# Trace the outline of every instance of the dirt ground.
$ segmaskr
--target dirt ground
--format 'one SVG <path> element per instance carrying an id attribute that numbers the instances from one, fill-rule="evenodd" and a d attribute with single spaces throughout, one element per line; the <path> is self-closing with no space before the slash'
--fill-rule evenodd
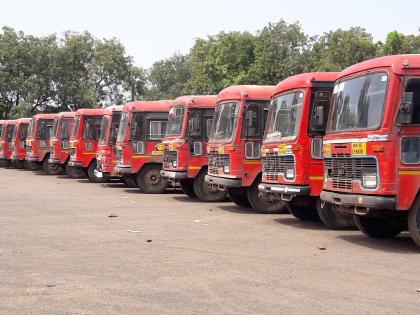
<path id="1" fill-rule="evenodd" d="M 303 223 L 289 215 L 260 215 L 239 208 L 230 203 L 203 203 L 194 201 L 176 191 L 161 195 L 146 195 L 117 183 L 95 184 L 62 176 L 48 176 L 24 170 L 0 169 L 0 314 L 316 314 L 420 314 L 420 257 L 420 253 L 406 234 L 391 240 L 371 240 L 356 231 L 330 231 L 318 223 Z"/>

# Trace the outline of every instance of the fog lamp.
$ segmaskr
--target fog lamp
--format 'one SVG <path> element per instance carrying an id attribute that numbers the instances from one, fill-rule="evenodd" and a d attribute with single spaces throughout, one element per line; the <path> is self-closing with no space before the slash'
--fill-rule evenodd
<path id="1" fill-rule="evenodd" d="M 285 173 L 285 177 L 288 179 L 293 179 L 295 175 L 294 173 L 294 169 L 287 169 Z"/>
<path id="2" fill-rule="evenodd" d="M 175 161 L 172 161 L 172 166 L 173 168 L 177 168 L 178 164 L 177 165 L 177 160 L 173 160 Z"/>
<path id="3" fill-rule="evenodd" d="M 227 174 L 230 173 L 230 166 L 229 165 L 225 165 L 223 168 L 223 172 Z"/>
<path id="4" fill-rule="evenodd" d="M 376 174 L 367 174 L 363 175 L 363 186 L 367 188 L 375 188 L 377 185 L 377 179 Z"/>

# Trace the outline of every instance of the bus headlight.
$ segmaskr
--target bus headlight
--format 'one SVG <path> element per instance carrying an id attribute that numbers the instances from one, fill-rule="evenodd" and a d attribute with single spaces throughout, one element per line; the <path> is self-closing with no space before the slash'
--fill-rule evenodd
<path id="1" fill-rule="evenodd" d="M 375 188 L 377 185 L 377 178 L 376 174 L 365 174 L 362 179 L 363 183 L 363 186 L 367 188 Z"/>
<path id="2" fill-rule="evenodd" d="M 294 170 L 295 169 L 286 169 L 285 176 L 288 179 L 293 179 L 295 175 Z"/>
<path id="3" fill-rule="evenodd" d="M 230 166 L 228 165 L 224 165 L 223 170 L 223 172 L 227 174 L 230 173 Z"/>
<path id="4" fill-rule="evenodd" d="M 173 168 L 177 168 L 178 164 L 177 165 L 177 160 L 173 160 L 175 161 L 172 161 L 172 166 Z"/>

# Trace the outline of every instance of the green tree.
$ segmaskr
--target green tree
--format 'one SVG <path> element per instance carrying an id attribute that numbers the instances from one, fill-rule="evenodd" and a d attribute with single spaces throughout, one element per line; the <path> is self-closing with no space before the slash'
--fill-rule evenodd
<path id="1" fill-rule="evenodd" d="M 276 23 L 271 23 L 260 31 L 257 35 L 255 42 L 255 47 L 254 51 L 255 59 L 249 70 L 248 78 L 248 82 L 256 84 L 275 84 L 281 80 L 291 75 L 302 72 L 304 68 L 302 61 L 302 54 L 307 48 L 307 37 L 302 30 L 300 23 L 287 24 L 283 19 Z"/>
<path id="2" fill-rule="evenodd" d="M 191 51 L 190 58 L 192 77 L 184 90 L 187 93 L 202 94 L 213 94 L 230 85 L 247 83 L 248 70 L 254 60 L 254 48 L 255 36 L 248 32 L 232 32 L 226 33 L 222 32 L 217 35 L 210 36 L 206 39 L 197 39 Z"/>
<path id="3" fill-rule="evenodd" d="M 189 55 L 174 54 L 172 57 L 154 63 L 150 70 L 148 78 L 150 82 L 150 86 L 149 97 L 154 100 L 165 99 L 173 99 L 185 93 L 186 85 L 191 78 L 191 66 L 189 62 Z"/>
<path id="4" fill-rule="evenodd" d="M 378 48 L 378 44 L 374 43 L 371 34 L 367 33 L 365 29 L 360 27 L 353 27 L 348 30 L 344 30 L 340 29 L 326 33 L 319 37 L 315 37 L 311 38 L 312 44 L 311 42 L 312 49 L 306 52 L 304 59 L 305 67 L 304 71 L 339 71 L 349 66 L 368 59 L 374 58 Z"/>
<path id="5" fill-rule="evenodd" d="M 396 31 L 388 32 L 384 45 L 383 43 L 378 51 L 378 55 L 385 55 L 406 54 L 420 54 L 420 35 L 405 35 Z"/>

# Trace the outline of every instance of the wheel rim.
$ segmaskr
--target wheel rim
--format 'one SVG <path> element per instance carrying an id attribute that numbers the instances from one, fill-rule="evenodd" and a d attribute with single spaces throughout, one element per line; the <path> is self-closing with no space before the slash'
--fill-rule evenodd
<path id="1" fill-rule="evenodd" d="M 151 171 L 148 177 L 148 180 L 149 184 L 153 185 L 154 186 L 158 185 L 160 182 L 160 175 L 155 171 Z"/>

